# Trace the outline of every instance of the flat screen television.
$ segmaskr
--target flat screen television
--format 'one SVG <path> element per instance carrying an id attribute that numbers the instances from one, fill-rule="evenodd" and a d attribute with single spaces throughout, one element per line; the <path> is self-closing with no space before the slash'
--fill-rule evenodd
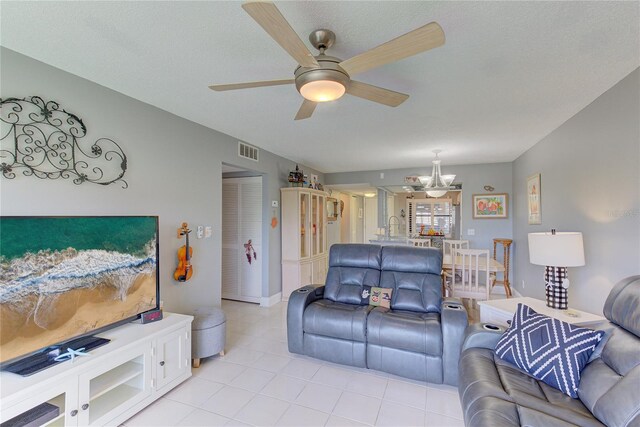
<path id="1" fill-rule="evenodd" d="M 30 358 L 47 358 L 51 350 L 73 341 L 90 342 L 84 338 L 140 317 L 141 313 L 159 308 L 159 276 L 157 261 L 159 257 L 157 216 L 13 217 L 1 216 L 0 221 L 0 361 L 3 370 Z M 27 375 L 42 368 L 29 369 Z"/>

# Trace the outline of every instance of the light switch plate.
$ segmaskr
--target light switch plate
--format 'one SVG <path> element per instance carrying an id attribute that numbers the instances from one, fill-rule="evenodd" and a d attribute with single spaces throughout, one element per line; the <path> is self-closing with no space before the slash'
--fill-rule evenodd
<path id="1" fill-rule="evenodd" d="M 474 236 L 475 234 L 475 229 L 468 229 L 467 231 L 467 235 L 470 236 Z"/>
<path id="2" fill-rule="evenodd" d="M 212 235 L 212 226 L 206 226 L 205 229 L 205 238 L 210 238 Z"/>
<path id="3" fill-rule="evenodd" d="M 279 205 L 279 202 L 277 200 L 273 200 L 272 203 L 272 207 L 276 207 L 276 209 Z"/>

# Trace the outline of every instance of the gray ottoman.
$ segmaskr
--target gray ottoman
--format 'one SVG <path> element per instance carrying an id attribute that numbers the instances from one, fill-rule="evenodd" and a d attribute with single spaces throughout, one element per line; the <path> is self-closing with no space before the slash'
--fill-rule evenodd
<path id="1" fill-rule="evenodd" d="M 192 325 L 192 366 L 197 369 L 200 365 L 200 359 L 218 354 L 224 357 L 224 352 L 226 332 L 226 318 L 224 313 L 221 308 L 213 307 L 203 307 L 195 310 L 193 314 L 194 318 Z"/>

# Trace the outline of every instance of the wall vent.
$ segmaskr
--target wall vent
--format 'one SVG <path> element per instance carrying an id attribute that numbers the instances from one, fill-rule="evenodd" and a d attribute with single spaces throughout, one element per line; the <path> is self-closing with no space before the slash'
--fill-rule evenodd
<path id="1" fill-rule="evenodd" d="M 239 157 L 249 159 L 258 162 L 259 160 L 259 150 L 258 148 L 245 143 L 238 140 L 238 153 Z"/>

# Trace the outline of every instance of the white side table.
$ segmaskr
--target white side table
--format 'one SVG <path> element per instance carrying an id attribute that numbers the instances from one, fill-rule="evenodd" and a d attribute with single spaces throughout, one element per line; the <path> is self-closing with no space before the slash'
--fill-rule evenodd
<path id="1" fill-rule="evenodd" d="M 577 326 L 582 326 L 606 320 L 604 317 L 581 311 L 575 309 L 561 310 L 548 307 L 544 301 L 529 297 L 521 297 L 496 300 L 482 301 L 477 302 L 480 307 L 480 321 L 484 323 L 491 323 L 503 326 L 510 326 L 507 321 L 511 321 L 516 310 L 518 303 L 524 304 L 530 307 L 537 312 Z"/>

